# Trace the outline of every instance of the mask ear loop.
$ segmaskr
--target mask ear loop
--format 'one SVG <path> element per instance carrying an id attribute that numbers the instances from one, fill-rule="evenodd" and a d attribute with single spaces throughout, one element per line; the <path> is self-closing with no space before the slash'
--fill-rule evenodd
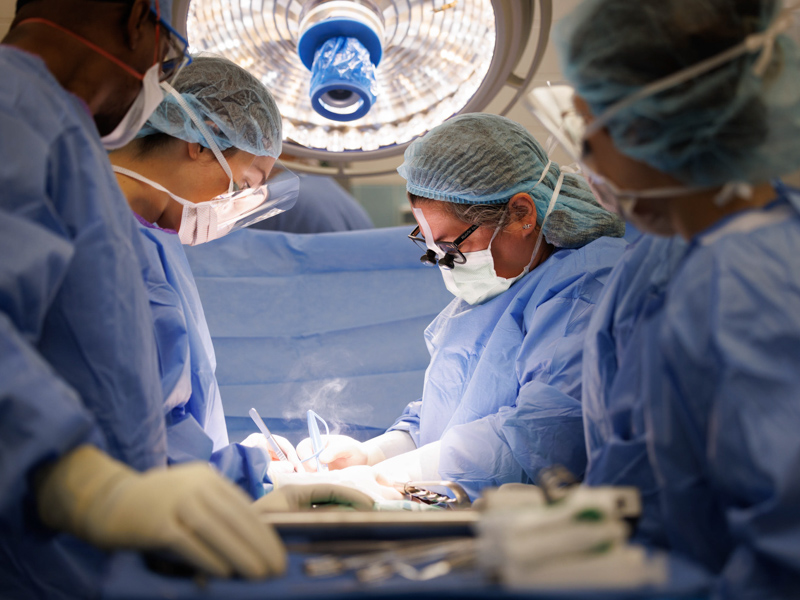
<path id="1" fill-rule="evenodd" d="M 529 272 L 534 260 L 537 256 L 543 239 L 544 239 L 544 226 L 554 208 L 564 180 L 565 174 L 562 170 L 560 174 L 552 195 L 546 212 L 542 220 L 542 222 L 530 261 L 525 270 Z"/>
<path id="2" fill-rule="evenodd" d="M 207 127 L 191 108 L 183 97 L 168 82 L 162 82 L 161 87 L 174 97 L 183 110 L 184 110 L 201 133 L 209 145 L 209 147 L 227 175 L 230 181 L 228 193 L 234 192 L 233 175 L 229 165 L 210 133 Z"/>
<path id="3" fill-rule="evenodd" d="M 147 184 L 157 190 L 167 194 L 181 205 L 188 206 L 193 206 L 193 203 L 176 195 L 160 184 L 126 168 L 115 165 L 112 165 L 112 170 L 117 173 L 124 175 Z"/>

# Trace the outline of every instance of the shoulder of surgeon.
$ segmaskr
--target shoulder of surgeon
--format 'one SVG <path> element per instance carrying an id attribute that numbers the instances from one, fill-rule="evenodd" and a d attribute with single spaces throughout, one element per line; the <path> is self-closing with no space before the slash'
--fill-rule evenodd
<path id="1" fill-rule="evenodd" d="M 580 248 L 559 248 L 543 263 L 531 272 L 526 278 L 526 285 L 535 285 L 541 302 L 556 297 L 564 298 L 566 297 L 579 298 L 592 302 L 596 301 L 613 268 L 622 256 L 628 244 L 623 238 L 601 237 Z"/>

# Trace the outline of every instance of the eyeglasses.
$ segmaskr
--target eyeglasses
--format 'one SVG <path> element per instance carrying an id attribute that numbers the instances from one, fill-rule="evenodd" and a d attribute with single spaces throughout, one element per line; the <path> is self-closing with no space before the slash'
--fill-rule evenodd
<path id="1" fill-rule="evenodd" d="M 159 18 L 155 12 L 151 10 L 151 14 L 156 21 L 157 25 L 164 29 L 167 33 L 167 37 L 168 49 L 165 58 L 161 61 L 160 74 L 160 81 L 170 81 L 174 80 L 182 68 L 192 62 L 192 58 L 188 51 L 188 41 L 183 37 L 171 26 L 162 18 Z"/>
<path id="2" fill-rule="evenodd" d="M 433 266 L 437 264 L 441 267 L 447 269 L 452 269 L 455 264 L 462 264 L 466 263 L 466 259 L 459 247 L 478 227 L 478 225 L 472 225 L 457 238 L 452 242 L 434 242 L 434 245 L 438 247 L 445 255 L 438 259 L 436 252 L 428 248 L 426 241 L 420 234 L 420 227 L 418 226 L 407 236 L 426 253 L 420 257 L 420 261 L 429 266 Z"/>

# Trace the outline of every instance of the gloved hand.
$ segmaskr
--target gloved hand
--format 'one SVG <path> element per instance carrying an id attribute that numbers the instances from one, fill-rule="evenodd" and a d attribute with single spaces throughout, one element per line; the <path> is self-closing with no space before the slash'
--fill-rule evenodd
<path id="1" fill-rule="evenodd" d="M 254 503 L 254 508 L 259 512 L 281 512 L 305 510 L 311 509 L 313 504 L 334 504 L 354 508 L 358 510 L 372 510 L 374 502 L 370 496 L 353 488 L 348 486 L 329 483 L 314 483 L 303 485 L 292 484 L 286 485 L 267 494 Z"/>
<path id="2" fill-rule="evenodd" d="M 314 473 L 282 473 L 269 471 L 275 489 L 280 489 L 289 485 L 308 485 L 313 486 L 323 484 L 336 484 L 356 489 L 366 494 L 375 501 L 404 499 L 402 494 L 389 485 L 384 485 L 389 482 L 379 482 L 375 471 L 372 467 L 364 466 L 354 466 L 343 470 Z"/>
<path id="3" fill-rule="evenodd" d="M 376 453 L 372 458 L 374 462 L 370 462 L 369 449 L 365 447 L 365 444 L 346 435 L 321 435 L 322 441 L 325 447 L 319 457 L 320 462 L 327 464 L 330 470 L 337 470 L 352 466 L 376 464 L 379 457 Z M 311 438 L 307 438 L 298 443 L 297 450 L 298 457 L 303 461 L 314 454 Z M 312 459 L 305 462 L 306 468 L 311 471 L 316 471 L 316 461 Z"/>
<path id="4" fill-rule="evenodd" d="M 364 442 L 360 442 L 348 436 L 340 435 L 321 435 L 325 448 L 319 457 L 320 462 L 327 464 L 330 470 L 336 470 L 354 466 L 366 465 L 373 466 L 389 458 L 416 449 L 414 441 L 406 431 L 391 431 Z M 313 455 L 313 448 L 310 438 L 306 438 L 297 445 L 297 453 L 300 459 L 304 460 Z M 307 470 L 316 471 L 316 461 L 310 459 L 304 463 Z"/>
<path id="5" fill-rule="evenodd" d="M 249 498 L 205 463 L 188 463 L 168 469 L 153 469 L 141 474 L 91 446 L 82 446 L 37 473 L 37 500 L 40 517 L 47 526 L 73 534 L 104 549 L 168 550 L 211 574 L 223 577 L 238 574 L 253 579 L 284 572 L 286 567 L 286 552 L 275 531 L 260 522 Z"/>
<path id="6" fill-rule="evenodd" d="M 272 435 L 272 437 L 287 457 L 288 461 L 296 470 L 301 472 L 310 469 L 301 462 L 295 449 L 289 440 L 281 436 Z M 267 452 L 273 462 L 280 462 L 279 458 L 269 444 L 265 436 L 260 433 L 252 433 L 240 443 L 245 446 L 261 448 Z"/>

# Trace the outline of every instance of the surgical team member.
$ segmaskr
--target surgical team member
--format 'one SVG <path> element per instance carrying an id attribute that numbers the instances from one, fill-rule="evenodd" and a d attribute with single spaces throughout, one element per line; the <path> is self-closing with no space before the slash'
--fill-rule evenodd
<path id="1" fill-rule="evenodd" d="M 625 247 L 623 222 L 599 206 L 581 177 L 562 171 L 523 127 L 507 118 L 485 114 L 467 114 L 450 119 L 410 145 L 398 171 L 407 181 L 408 196 L 419 226 L 411 235 L 425 252 L 422 260 L 439 266 L 448 290 L 457 296 L 424 331 L 431 361 L 426 372 L 422 399 L 411 403 L 387 433 L 362 444 L 344 436 L 334 437 L 319 459 L 334 468 L 358 464 L 376 465 L 375 470 L 390 480 L 451 479 L 460 482 L 474 499 L 484 487 L 513 482 L 536 482 L 539 470 L 559 463 L 582 477 L 586 462 L 581 409 L 581 359 L 585 328 L 608 275 Z"/>
<path id="2" fill-rule="evenodd" d="M 142 277 L 147 264 L 139 233 L 116 183 L 105 149 L 130 141 L 162 97 L 157 85 L 183 58 L 172 52 L 171 6 L 169 1 L 32 0 L 19 2 L 17 15 L 0 47 L 0 397 L 0 595 L 5 598 L 97 598 L 108 557 L 100 548 L 168 549 L 211 573 L 259 576 L 284 569 L 285 553 L 276 534 L 258 521 L 245 494 L 201 463 L 163 470 L 166 463 L 162 400 L 151 317 Z"/>
<path id="3" fill-rule="evenodd" d="M 576 106 L 585 119 L 584 160 L 600 196 L 644 232 L 682 238 L 655 240 L 647 235 L 620 261 L 590 328 L 584 368 L 585 415 L 590 461 L 586 480 L 594 484 L 621 483 L 638 485 L 647 492 L 644 539 L 694 559 L 717 575 L 714 598 L 800 598 L 800 261 L 800 194 L 774 179 L 800 168 L 800 55 L 794 41 L 781 33 L 791 26 L 790 15 L 774 0 L 590 0 L 563 21 L 557 35 L 566 76 L 575 87 Z"/>
<path id="4" fill-rule="evenodd" d="M 209 225 L 236 218 L 236 203 L 244 203 L 252 219 L 251 197 L 260 215 L 280 212 L 276 206 L 281 189 L 271 184 L 269 198 L 263 185 L 282 149 L 281 115 L 268 89 L 252 75 L 229 60 L 214 56 L 198 56 L 182 70 L 170 91 L 132 143 L 109 155 L 120 185 L 138 221 L 151 269 L 148 288 L 156 333 L 167 424 L 167 457 L 171 464 L 194 460 L 210 460 L 221 472 L 258 498 L 264 494 L 269 460 L 263 449 L 229 443 L 215 369 L 215 354 L 198 291 L 182 244 L 205 243 L 226 234 L 231 228 L 220 229 Z M 297 180 L 293 175 L 287 174 L 287 194 L 297 196 Z M 284 204 L 294 202 L 294 197 L 281 199 Z M 232 185 L 242 191 L 228 194 Z"/>

